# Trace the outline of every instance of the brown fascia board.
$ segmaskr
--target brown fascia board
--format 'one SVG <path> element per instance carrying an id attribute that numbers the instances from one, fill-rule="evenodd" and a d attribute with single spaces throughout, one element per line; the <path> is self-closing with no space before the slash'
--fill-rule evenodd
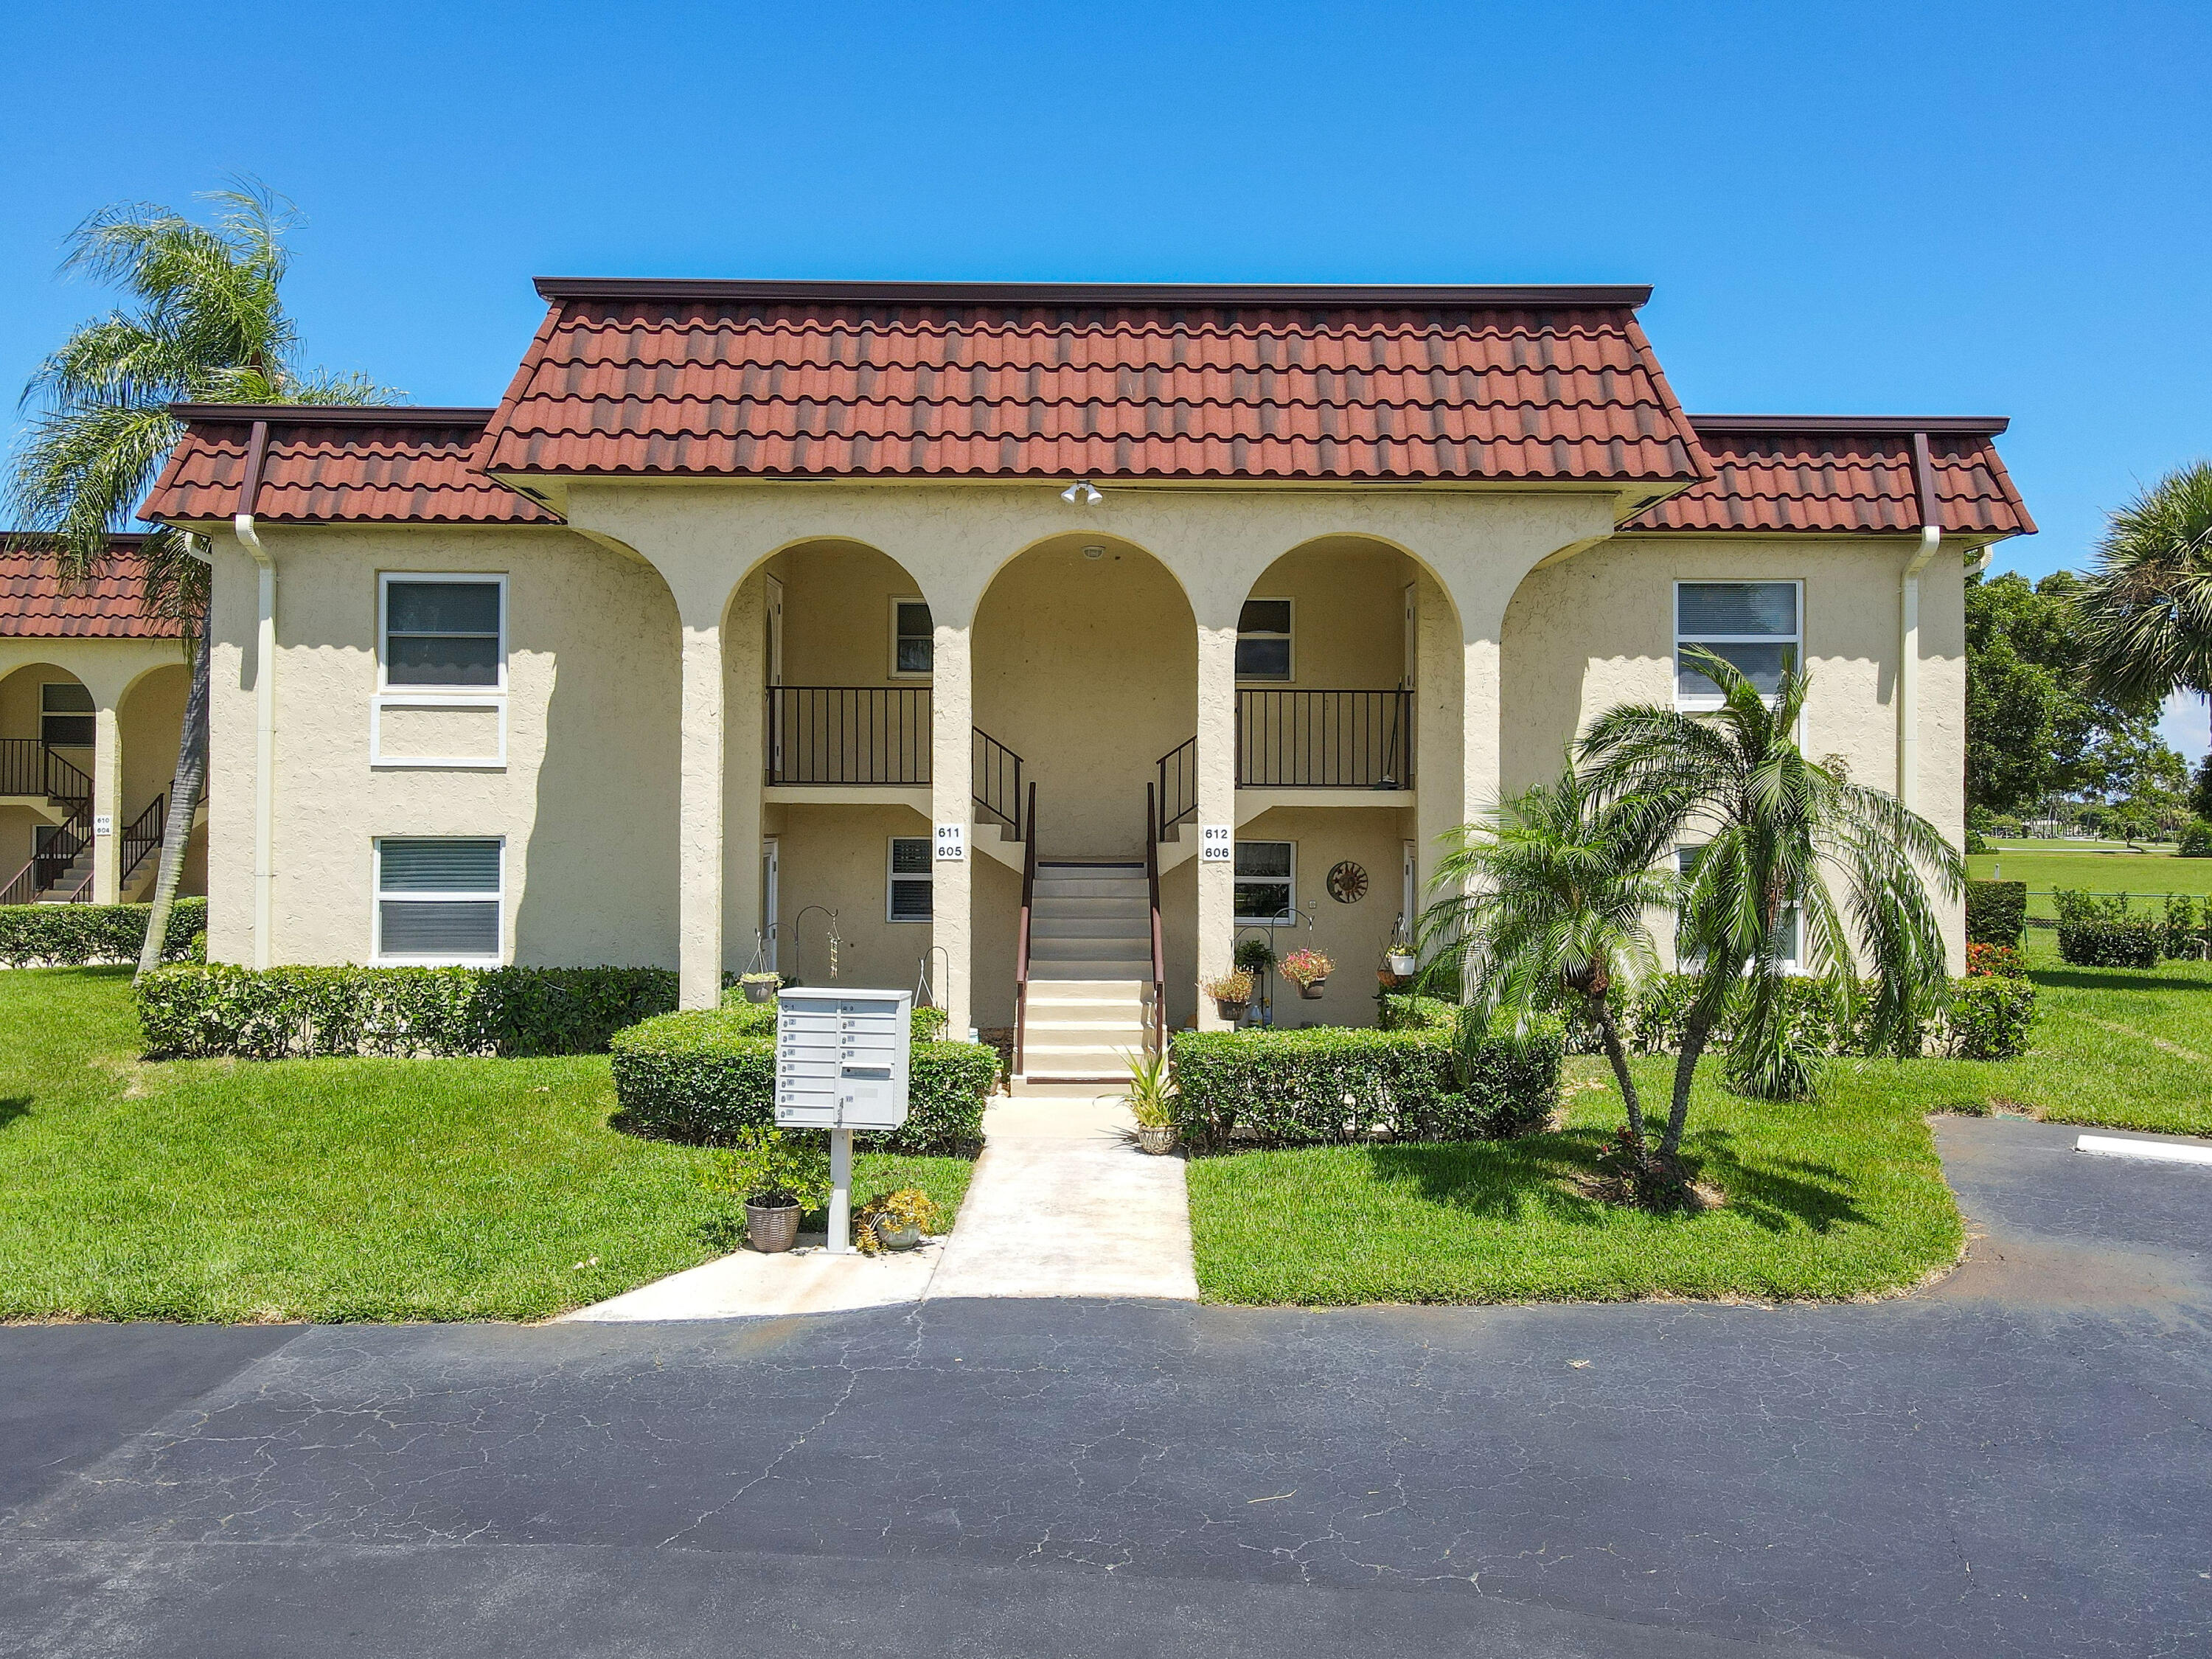
<path id="1" fill-rule="evenodd" d="M 1835 434 L 1944 434 L 1995 436 L 2008 429 L 2008 416 L 1960 416 L 1734 415 L 1690 414 L 1686 417 L 1693 431 L 1721 433 Z"/>
<path id="2" fill-rule="evenodd" d="M 1233 306 L 1468 307 L 1576 307 L 1637 309 L 1649 301 L 1651 285 L 1435 285 L 1008 283 L 742 279 L 638 279 L 591 277 L 538 277 L 535 289 L 544 300 L 616 299 L 811 301 L 925 305 L 1008 304 L 1048 306 Z"/>
<path id="3" fill-rule="evenodd" d="M 169 414 L 184 422 L 242 424 L 258 420 L 293 425 L 365 425 L 486 426 L 495 411 L 492 407 L 325 405 L 178 403 L 167 405 Z"/>

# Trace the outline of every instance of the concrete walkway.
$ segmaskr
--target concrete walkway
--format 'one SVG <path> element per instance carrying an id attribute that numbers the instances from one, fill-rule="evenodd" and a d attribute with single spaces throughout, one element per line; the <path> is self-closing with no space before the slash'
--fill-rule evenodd
<path id="1" fill-rule="evenodd" d="M 1118 1098 L 995 1098 L 985 1116 L 986 1145 L 939 1265 L 925 1293 L 928 1297 L 1088 1297 L 1196 1299 L 1183 1161 L 1180 1158 L 1146 1156 L 1133 1145 L 1133 1121 Z"/>
<path id="2" fill-rule="evenodd" d="M 787 1254 L 763 1255 L 746 1249 L 562 1316 L 575 1322 L 675 1322 L 854 1310 L 939 1297 L 1081 1297 L 1196 1299 L 1183 1160 L 1139 1152 L 1127 1109 L 1115 1097 L 1016 1099 L 995 1097 L 984 1118 L 985 1144 L 951 1236 L 903 1254 L 831 1255 L 816 1237 Z"/>

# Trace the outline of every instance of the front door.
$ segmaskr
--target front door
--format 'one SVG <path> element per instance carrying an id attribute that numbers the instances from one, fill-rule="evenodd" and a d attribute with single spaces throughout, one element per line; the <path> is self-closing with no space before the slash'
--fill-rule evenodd
<path id="1" fill-rule="evenodd" d="M 779 972 L 778 951 L 780 921 L 778 864 L 778 839 L 768 836 L 762 843 L 761 900 L 763 971 Z"/>

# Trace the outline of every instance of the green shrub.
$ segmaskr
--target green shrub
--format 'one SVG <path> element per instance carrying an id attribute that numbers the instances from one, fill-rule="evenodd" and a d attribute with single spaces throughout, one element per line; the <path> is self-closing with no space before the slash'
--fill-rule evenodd
<path id="1" fill-rule="evenodd" d="M 765 1208 L 797 1206 L 812 1210 L 828 1204 L 833 1186 L 826 1136 L 817 1132 L 782 1130 L 755 1125 L 738 1132 L 732 1146 L 720 1152 L 702 1179 L 710 1190 L 744 1204 L 757 1204 Z"/>
<path id="2" fill-rule="evenodd" d="M 773 1126 L 775 1052 L 772 1006 L 764 1024 L 757 1006 L 743 1006 L 666 1014 L 621 1032 L 610 1045 L 616 1091 L 628 1128 L 653 1137 L 702 1145 L 732 1144 L 747 1128 Z M 983 1108 L 997 1079 L 998 1054 L 982 1044 L 915 1040 L 909 1050 L 909 1105 L 907 1123 L 893 1133 L 860 1137 L 863 1144 L 900 1154 L 927 1155 L 963 1152 L 981 1141 Z"/>
<path id="3" fill-rule="evenodd" d="M 1796 1051 L 1830 1054 L 1856 1051 L 1866 1039 L 1867 987 L 1855 987 L 1844 1008 L 1836 1009 L 1820 981 L 1792 977 L 1781 981 L 1784 1042 Z M 1657 975 L 1638 984 L 1625 1020 L 1630 1048 L 1644 1054 L 1671 1054 L 1679 1049 L 1687 1016 L 1700 982 L 1698 975 Z M 1746 1010 L 1750 988 L 1747 981 L 1729 1000 L 1708 1042 L 1717 1047 L 1729 1047 Z"/>
<path id="4" fill-rule="evenodd" d="M 916 1041 L 933 1041 L 943 1038 L 949 1024 L 949 1013 L 942 1008 L 924 1006 L 914 1007 L 911 1013 L 911 1037 Z"/>
<path id="5" fill-rule="evenodd" d="M 151 906 L 144 904 L 25 904 L 0 906 L 0 966 L 20 967 L 34 963 L 75 966 L 95 963 L 136 963 L 143 943 Z M 207 925 L 207 900 L 198 897 L 175 900 L 169 915 L 162 955 L 164 962 L 185 961 L 191 954 L 194 937 L 204 933 Z"/>
<path id="6" fill-rule="evenodd" d="M 1978 975 L 1954 981 L 1948 1015 L 1950 1049 L 1961 1058 L 1990 1060 L 2014 1059 L 2026 1051 L 2028 1036 L 2036 1015 L 2037 988 L 2030 979 L 2004 975 Z"/>
<path id="7" fill-rule="evenodd" d="M 2027 976 L 2027 970 L 2024 953 L 2012 947 L 1995 945 L 1969 944 L 1966 948 L 1967 977 L 1992 975 L 2020 978 Z"/>
<path id="8" fill-rule="evenodd" d="M 1326 1027 L 1293 1031 L 1180 1032 L 1172 1042 L 1179 1127 L 1200 1149 L 1224 1149 L 1233 1139 L 1271 1147 L 1352 1142 L 1379 1136 L 1399 1140 L 1462 1140 L 1522 1133 L 1547 1120 L 1558 1103 L 1563 1040 L 1556 1026 L 1549 1027 L 1518 1046 L 1492 1039 L 1473 1039 L 1463 1051 L 1464 1082 L 1455 1078 L 1453 1044 L 1449 1033 L 1432 1029 L 1388 1031 Z"/>
<path id="9" fill-rule="evenodd" d="M 2021 943 L 2027 909 L 2027 883 L 2019 881 L 1972 880 L 1966 884 L 1966 924 L 1967 942 L 2001 945 L 2018 948 Z"/>
<path id="10" fill-rule="evenodd" d="M 2193 959 L 2203 954 L 2204 940 L 2199 911 L 2196 903 L 2188 895 L 2172 894 L 2166 896 L 2161 935 L 2161 952 L 2168 959 Z M 2204 916 L 2212 919 L 2212 905 L 2207 905 Z"/>
<path id="11" fill-rule="evenodd" d="M 1456 1026 L 1458 1006 L 1439 998 L 1413 994 L 1389 992 L 1379 996 L 1378 1028 L 1385 1031 L 1417 1030 L 1451 1031 Z"/>
<path id="12" fill-rule="evenodd" d="M 2179 842 L 2179 856 L 2189 858 L 2212 858 L 2212 823 L 2200 817 L 2191 819 L 2183 831 Z"/>
<path id="13" fill-rule="evenodd" d="M 2140 968 L 2156 967 L 2167 940 L 2164 920 L 2130 915 L 2130 896 L 2125 893 L 2095 895 L 2063 889 L 2055 893 L 2061 959 L 2073 965 Z"/>
<path id="14" fill-rule="evenodd" d="M 263 1059 L 364 1054 L 414 1055 L 551 1055 L 603 1052 L 615 1032 L 676 1003 L 677 975 L 659 969 L 283 967 L 256 971 L 228 964 L 185 964 L 164 967 L 142 978 L 134 991 L 150 1054 Z"/>

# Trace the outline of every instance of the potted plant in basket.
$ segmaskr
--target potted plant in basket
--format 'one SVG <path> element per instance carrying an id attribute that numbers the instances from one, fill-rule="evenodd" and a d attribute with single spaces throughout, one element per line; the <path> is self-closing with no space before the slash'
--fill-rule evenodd
<path id="1" fill-rule="evenodd" d="M 1279 965 L 1279 973 L 1297 988 L 1300 996 L 1308 1000 L 1320 998 L 1334 964 L 1324 953 L 1310 949 L 1300 949 L 1285 955 Z"/>
<path id="2" fill-rule="evenodd" d="M 739 984 L 742 994 L 749 1004 L 763 1004 L 774 1001 L 781 984 L 781 975 L 772 973 L 747 972 L 740 976 Z"/>
<path id="3" fill-rule="evenodd" d="M 872 1255 L 882 1250 L 901 1251 L 917 1248 L 924 1234 L 942 1231 L 941 1212 L 928 1194 L 918 1188 L 905 1188 L 877 1195 L 864 1204 L 854 1217 L 854 1243 L 862 1253 Z"/>
<path id="4" fill-rule="evenodd" d="M 1129 1088 L 1124 1097 L 1136 1121 L 1138 1142 L 1144 1152 L 1160 1156 L 1174 1152 L 1179 1134 L 1175 1115 L 1177 1096 L 1167 1055 L 1131 1056 L 1127 1062 L 1130 1077 Z"/>
<path id="5" fill-rule="evenodd" d="M 1253 975 L 1248 971 L 1239 969 L 1204 982 L 1200 986 L 1201 993 L 1215 1002 L 1220 1017 L 1233 1025 L 1242 1022 L 1249 1009 L 1253 986 Z"/>
<path id="6" fill-rule="evenodd" d="M 1401 917 L 1385 952 L 1387 967 L 1389 973 L 1401 981 L 1415 973 L 1417 960 L 1415 947 L 1408 937 Z"/>
<path id="7" fill-rule="evenodd" d="M 803 1212 L 827 1204 L 830 1188 L 827 1146 L 821 1135 L 807 1131 L 787 1131 L 756 1126 L 740 1131 L 734 1145 L 720 1152 L 706 1178 L 711 1188 L 744 1200 L 749 1244 L 765 1254 L 791 1249 Z"/>

